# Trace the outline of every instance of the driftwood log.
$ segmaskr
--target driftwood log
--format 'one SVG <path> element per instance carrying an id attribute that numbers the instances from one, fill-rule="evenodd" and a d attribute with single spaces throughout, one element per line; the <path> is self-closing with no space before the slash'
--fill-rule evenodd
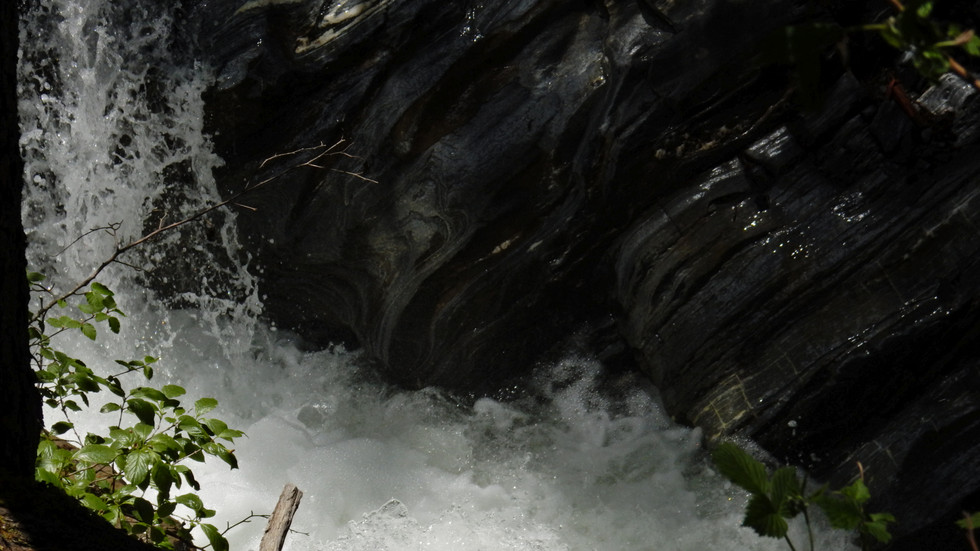
<path id="1" fill-rule="evenodd" d="M 270 518 L 261 542 L 259 551 L 281 551 L 292 521 L 303 494 L 295 485 L 289 483 L 284 487 L 277 504 Z"/>

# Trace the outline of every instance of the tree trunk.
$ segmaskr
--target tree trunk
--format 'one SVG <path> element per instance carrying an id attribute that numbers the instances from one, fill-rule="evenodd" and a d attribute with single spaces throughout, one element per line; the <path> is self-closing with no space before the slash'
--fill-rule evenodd
<path id="1" fill-rule="evenodd" d="M 41 405 L 30 366 L 27 329 L 27 312 L 28 294 L 25 276 L 26 265 L 25 252 L 26 243 L 21 220 L 20 206 L 23 182 L 23 163 L 19 153 L 19 130 L 16 92 L 18 35 L 17 1 L 0 1 L 0 109 L 0 436 L 0 474 L 32 479 L 37 445 L 41 426 Z"/>

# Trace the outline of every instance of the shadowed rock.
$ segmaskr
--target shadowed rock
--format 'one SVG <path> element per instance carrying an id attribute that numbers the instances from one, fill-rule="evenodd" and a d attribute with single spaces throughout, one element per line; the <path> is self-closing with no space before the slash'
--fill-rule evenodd
<path id="1" fill-rule="evenodd" d="M 819 476 L 850 477 L 855 459 L 868 465 L 872 490 L 903 519 L 899 531 L 911 532 L 975 500 L 977 481 L 930 474 L 976 472 L 978 432 L 978 215 L 975 183 L 980 175 L 975 92 L 951 79 L 919 98 L 927 122 L 913 121 L 882 91 L 881 69 L 893 61 L 876 49 L 854 63 L 859 79 L 828 61 L 825 81 L 833 85 L 822 112 L 802 115 L 792 104 L 781 72 L 758 69 L 752 58 L 767 32 L 805 17 L 807 2 L 502 1 L 456 2 L 374 0 L 361 2 L 210 2 L 194 13 L 220 76 L 209 100 L 215 141 L 227 165 L 220 179 L 228 194 L 271 176 L 279 179 L 248 198 L 238 225 L 261 270 L 269 319 L 317 343 L 341 340 L 360 345 L 390 377 L 412 387 L 433 384 L 481 391 L 529 368 L 540 353 L 585 322 L 604 328 L 610 316 L 677 418 L 704 427 L 711 437 L 748 433 L 781 458 L 810 467 Z M 343 140 L 346 153 L 321 156 L 316 146 Z M 828 3 L 836 15 L 853 17 L 853 3 Z"/>

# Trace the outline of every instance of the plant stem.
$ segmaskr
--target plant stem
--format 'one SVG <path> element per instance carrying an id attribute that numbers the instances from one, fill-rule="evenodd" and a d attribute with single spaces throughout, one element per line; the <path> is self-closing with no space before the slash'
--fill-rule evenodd
<path id="1" fill-rule="evenodd" d="M 784 538 L 792 551 L 797 551 L 791 540 L 788 535 L 784 535 Z"/>
<path id="2" fill-rule="evenodd" d="M 810 551 L 814 551 L 814 540 L 811 521 L 810 521 L 808 512 L 808 508 L 804 507 L 802 513 L 803 511 L 804 518 L 807 528 L 809 544 Z"/>

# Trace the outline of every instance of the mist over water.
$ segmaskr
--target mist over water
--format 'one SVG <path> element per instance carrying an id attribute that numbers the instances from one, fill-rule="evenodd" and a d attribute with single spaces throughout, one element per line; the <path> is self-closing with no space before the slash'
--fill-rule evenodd
<path id="1" fill-rule="evenodd" d="M 655 390 L 637 376 L 608 377 L 599 363 L 579 354 L 539 368 L 506 400 L 455 396 L 439 390 L 405 391 L 383 383 L 353 352 L 338 348 L 319 352 L 301 352 L 294 337 L 260 324 L 261 303 L 235 233 L 232 213 L 150 244 L 125 260 L 136 268 L 117 264 L 101 275 L 127 314 L 120 336 L 101 331 L 97 342 L 71 335 L 58 345 L 98 369 L 111 372 L 114 360 L 159 355 L 157 384 L 176 383 L 188 388 L 190 399 L 214 395 L 222 403 L 216 415 L 249 435 L 235 444 L 241 470 L 230 471 L 220 462 L 195 467 L 206 505 L 219 511 L 214 523 L 222 528 L 254 513 L 270 513 L 285 482 L 297 484 L 304 497 L 291 533 L 286 550 L 708 550 L 776 550 L 786 544 L 761 538 L 739 526 L 745 497 L 710 470 L 698 431 L 675 425 L 662 409 Z M 21 113 L 26 190 L 23 214 L 30 240 L 29 263 L 49 275 L 54 290 L 65 290 L 88 274 L 119 245 L 219 200 L 211 171 L 221 165 L 203 131 L 203 93 L 213 75 L 170 35 L 176 13 L 162 11 L 159 3 L 70 0 L 45 0 L 22 22 Z M 233 550 L 256 550 L 266 521 L 257 518 L 228 532 Z M 847 549 L 844 539 L 825 530 L 818 533 L 819 549 Z M 178 259 L 197 264 L 194 287 L 175 281 L 189 270 Z M 109 421 L 92 412 L 81 423 L 94 431 Z M 157 298 L 146 283 L 174 287 L 166 300 Z"/>

